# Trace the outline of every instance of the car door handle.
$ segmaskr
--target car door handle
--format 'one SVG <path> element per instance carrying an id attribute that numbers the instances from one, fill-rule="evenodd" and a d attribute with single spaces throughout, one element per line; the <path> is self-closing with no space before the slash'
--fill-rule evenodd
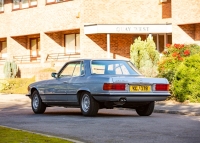
<path id="1" fill-rule="evenodd" d="M 64 81 L 63 83 L 68 83 L 68 81 Z"/>

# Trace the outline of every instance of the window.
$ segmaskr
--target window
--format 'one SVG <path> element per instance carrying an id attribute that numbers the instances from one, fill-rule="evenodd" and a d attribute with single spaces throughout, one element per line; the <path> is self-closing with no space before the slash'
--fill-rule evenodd
<path id="1" fill-rule="evenodd" d="M 69 1 L 70 0 L 46 0 L 46 3 L 49 4 L 57 3 Z"/>
<path id="2" fill-rule="evenodd" d="M 70 63 L 65 66 L 62 70 L 60 74 L 60 77 L 73 76 L 79 76 L 84 74 L 84 69 L 83 62 L 72 62 L 74 63 Z"/>
<path id="3" fill-rule="evenodd" d="M 29 6 L 29 0 L 21 0 L 21 7 L 24 8 L 28 8 Z"/>
<path id="4" fill-rule="evenodd" d="M 0 0 L 0 12 L 3 12 L 4 10 L 4 0 Z"/>
<path id="5" fill-rule="evenodd" d="M 92 74 L 98 74 L 115 75 L 139 75 L 139 73 L 135 67 L 129 62 L 125 61 L 111 61 L 107 60 L 109 61 L 101 60 L 103 61 L 99 60 L 93 60 L 91 66 L 91 70 Z"/>
<path id="6" fill-rule="evenodd" d="M 19 9 L 20 7 L 20 0 L 13 0 L 13 9 Z"/>
<path id="7" fill-rule="evenodd" d="M 68 54 L 73 53 L 80 53 L 80 34 L 68 34 L 70 35 L 65 35 L 65 50 L 66 48 L 65 52 Z"/>
<path id="8" fill-rule="evenodd" d="M 37 6 L 37 0 L 30 0 L 30 2 L 29 2 L 31 6 Z"/>
<path id="9" fill-rule="evenodd" d="M 37 0 L 13 0 L 13 8 L 14 10 L 28 8 L 37 6 Z"/>
<path id="10" fill-rule="evenodd" d="M 31 51 L 30 55 L 31 53 L 31 57 L 40 57 L 40 38 L 33 38 L 31 39 L 30 40 L 30 53 Z"/>
<path id="11" fill-rule="evenodd" d="M 5 41 L 0 41 L 0 57 L 1 59 L 5 59 L 7 56 L 7 42 Z"/>

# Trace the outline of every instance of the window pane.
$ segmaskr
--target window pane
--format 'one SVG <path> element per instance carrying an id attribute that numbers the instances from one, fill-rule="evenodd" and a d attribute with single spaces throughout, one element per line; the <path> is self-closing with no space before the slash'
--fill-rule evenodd
<path id="1" fill-rule="evenodd" d="M 65 39 L 66 53 L 75 53 L 75 34 L 71 34 L 69 35 L 65 35 Z"/>
<path id="2" fill-rule="evenodd" d="M 20 7 L 20 0 L 13 0 L 13 9 L 19 9 Z"/>
<path id="3" fill-rule="evenodd" d="M 172 35 L 167 35 L 167 42 L 168 44 L 172 44 Z"/>
<path id="4" fill-rule="evenodd" d="M 73 75 L 74 69 L 76 67 L 77 63 L 71 63 L 67 65 L 62 71 L 60 75 L 60 77 L 71 76 Z"/>
<path id="5" fill-rule="evenodd" d="M 6 53 L 7 51 L 7 42 L 2 42 L 2 53 Z"/>
<path id="6" fill-rule="evenodd" d="M 32 39 L 31 42 L 31 56 L 37 56 L 37 45 L 36 44 L 37 40 L 36 39 Z"/>
<path id="7" fill-rule="evenodd" d="M 84 66 L 83 62 L 81 62 L 80 73 L 80 75 L 84 75 L 85 73 Z"/>
<path id="8" fill-rule="evenodd" d="M 56 0 L 56 2 L 63 2 L 63 0 Z"/>
<path id="9" fill-rule="evenodd" d="M 30 44 L 31 56 L 37 57 L 40 56 L 40 38 L 33 38 L 35 39 L 30 39 Z"/>
<path id="10" fill-rule="evenodd" d="M 76 65 L 74 71 L 73 72 L 73 76 L 80 76 L 81 75 L 80 70 L 80 63 Z"/>
<path id="11" fill-rule="evenodd" d="M 6 58 L 7 56 L 7 42 L 2 42 L 2 49 L 1 54 L 2 58 Z"/>
<path id="12" fill-rule="evenodd" d="M 129 75 L 129 72 L 125 66 L 126 65 L 120 64 L 116 64 L 116 74 L 118 74 Z"/>
<path id="13" fill-rule="evenodd" d="M 0 11 L 4 11 L 4 0 L 0 0 Z"/>
<path id="14" fill-rule="evenodd" d="M 22 6 L 22 8 L 28 8 L 29 6 L 29 0 L 21 0 Z"/>
<path id="15" fill-rule="evenodd" d="M 55 0 L 47 0 L 47 3 L 55 2 Z"/>
<path id="16" fill-rule="evenodd" d="M 92 62 L 91 69 L 92 74 L 112 74 L 129 75 L 139 75 L 139 73 L 137 73 L 137 72 L 128 62 L 124 61 L 112 61 L 93 60 Z"/>
<path id="17" fill-rule="evenodd" d="M 105 70 L 105 64 L 98 61 L 92 61 L 91 70 L 92 74 L 104 74 Z"/>
<path id="18" fill-rule="evenodd" d="M 37 0 L 30 0 L 30 5 L 32 6 L 37 5 Z"/>
<path id="19" fill-rule="evenodd" d="M 38 48 L 38 55 L 40 56 L 41 55 L 40 48 L 40 38 L 38 38 L 38 46 L 37 44 Z"/>
<path id="20" fill-rule="evenodd" d="M 80 53 L 80 34 L 76 34 L 76 52 Z"/>

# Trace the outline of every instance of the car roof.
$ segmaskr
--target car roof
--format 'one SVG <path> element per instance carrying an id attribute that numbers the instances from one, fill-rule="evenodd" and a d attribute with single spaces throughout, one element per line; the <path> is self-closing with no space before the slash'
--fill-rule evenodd
<path id="1" fill-rule="evenodd" d="M 108 61 L 128 61 L 130 60 L 122 59 L 86 59 L 82 58 L 84 59 L 79 59 L 67 61 L 69 62 L 82 61 L 91 61 L 95 60 Z"/>

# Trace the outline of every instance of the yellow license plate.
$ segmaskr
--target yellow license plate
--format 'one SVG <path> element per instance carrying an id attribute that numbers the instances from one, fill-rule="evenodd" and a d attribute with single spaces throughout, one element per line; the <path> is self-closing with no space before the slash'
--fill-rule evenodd
<path id="1" fill-rule="evenodd" d="M 150 92 L 151 90 L 151 86 L 141 85 L 130 85 L 130 92 Z"/>

